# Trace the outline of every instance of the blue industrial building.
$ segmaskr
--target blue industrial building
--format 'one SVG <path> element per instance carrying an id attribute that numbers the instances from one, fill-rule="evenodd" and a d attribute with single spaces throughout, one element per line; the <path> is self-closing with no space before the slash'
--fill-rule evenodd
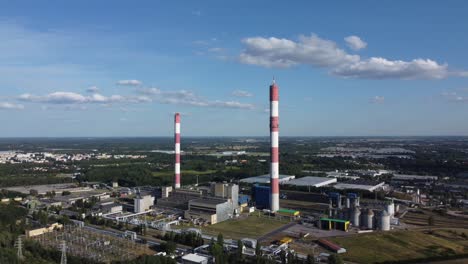
<path id="1" fill-rule="evenodd" d="M 255 202 L 255 206 L 259 209 L 266 209 L 270 208 L 270 188 L 271 187 L 267 186 L 254 185 L 252 191 L 252 196 Z"/>
<path id="2" fill-rule="evenodd" d="M 239 205 L 244 204 L 249 204 L 250 202 L 250 196 L 248 195 L 239 195 L 238 200 Z"/>

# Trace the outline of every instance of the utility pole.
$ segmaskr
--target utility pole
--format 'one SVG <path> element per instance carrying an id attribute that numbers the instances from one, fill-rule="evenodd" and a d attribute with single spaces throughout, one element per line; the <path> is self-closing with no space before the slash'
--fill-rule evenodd
<path id="1" fill-rule="evenodd" d="M 66 242 L 64 241 L 62 241 L 60 247 L 61 245 L 61 260 L 60 264 L 67 264 L 66 249 Z"/>
<path id="2" fill-rule="evenodd" d="M 18 260 L 22 260 L 24 259 L 23 250 L 23 244 L 21 236 L 18 236 L 17 240 L 16 241 L 14 246 L 17 248 L 17 256 Z"/>

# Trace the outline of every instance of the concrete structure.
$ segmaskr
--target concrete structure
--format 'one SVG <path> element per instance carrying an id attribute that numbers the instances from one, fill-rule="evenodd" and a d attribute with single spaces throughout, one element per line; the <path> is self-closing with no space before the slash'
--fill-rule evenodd
<path id="1" fill-rule="evenodd" d="M 357 207 L 355 207 L 352 212 L 351 222 L 353 226 L 358 227 L 359 227 L 360 221 L 359 221 L 361 213 L 360 209 Z"/>
<path id="2" fill-rule="evenodd" d="M 384 209 L 381 213 L 380 218 L 380 225 L 379 225 L 381 230 L 384 231 L 389 231 L 390 229 L 390 214 L 385 210 Z"/>
<path id="3" fill-rule="evenodd" d="M 269 174 L 265 174 L 267 175 L 263 175 L 246 178 L 240 180 L 240 182 L 245 183 L 249 183 L 253 184 L 257 183 L 264 184 L 269 184 L 271 183 Z M 295 176 L 293 175 L 279 175 L 278 182 L 281 184 L 283 184 L 293 179 L 295 179 Z"/>
<path id="4" fill-rule="evenodd" d="M 270 180 L 271 191 L 270 204 L 270 208 L 272 212 L 276 212 L 279 208 L 279 89 L 274 80 L 270 88 L 270 130 L 271 152 Z"/>
<path id="5" fill-rule="evenodd" d="M 216 198 L 200 198 L 200 199 L 189 200 L 189 209 L 185 211 L 184 217 L 187 219 L 202 219 L 207 222 L 211 224 L 215 224 L 226 220 L 231 218 L 234 213 L 234 206 L 232 201 L 224 199 Z"/>
<path id="6" fill-rule="evenodd" d="M 165 198 L 169 197 L 169 195 L 172 191 L 173 190 L 172 186 L 164 186 L 162 187 L 161 188 L 161 198 Z"/>
<path id="7" fill-rule="evenodd" d="M 388 203 L 387 203 L 385 207 L 385 209 L 388 213 L 390 216 L 390 217 L 394 216 L 395 212 L 395 205 L 393 201 L 392 201 Z"/>
<path id="8" fill-rule="evenodd" d="M 54 223 L 49 226 L 41 228 L 29 230 L 26 230 L 26 237 L 28 237 L 28 238 L 44 234 L 50 232 L 51 232 L 56 229 L 62 229 L 63 227 L 63 225 L 58 223 Z"/>
<path id="9" fill-rule="evenodd" d="M 137 195 L 137 196 L 134 200 L 134 211 L 135 213 L 139 213 L 144 212 L 150 209 L 154 204 L 154 197 L 150 196 L 152 195 L 148 195 L 140 196 L 142 195 Z"/>
<path id="10" fill-rule="evenodd" d="M 364 215 L 364 220 L 365 220 L 363 224 L 365 225 L 363 226 L 369 229 L 373 229 L 374 213 L 372 209 L 368 209 L 367 214 Z"/>
<path id="11" fill-rule="evenodd" d="M 204 256 L 197 254 L 189 253 L 191 254 L 184 255 L 182 258 L 182 264 L 208 264 L 208 258 Z"/>
<path id="12" fill-rule="evenodd" d="M 180 176 L 181 178 L 180 169 L 180 114 L 176 112 L 174 123 L 175 137 L 174 142 L 175 140 L 175 171 L 174 188 L 179 190 L 180 186 Z"/>
<path id="13" fill-rule="evenodd" d="M 317 177 L 311 176 L 305 176 L 305 177 L 293 179 L 287 182 L 284 182 L 283 184 L 299 186 L 321 187 L 324 186 L 337 182 L 336 178 Z"/>
<path id="14" fill-rule="evenodd" d="M 237 208 L 238 207 L 239 195 L 239 187 L 237 184 L 229 183 L 212 183 L 211 186 L 211 191 L 214 197 L 217 197 L 221 198 L 230 199 L 235 207 Z"/>
<path id="15" fill-rule="evenodd" d="M 110 203 L 108 204 L 102 204 L 100 207 L 100 209 L 103 214 L 114 213 L 122 212 L 123 210 L 123 209 L 122 205 L 115 203 Z"/>
<path id="16" fill-rule="evenodd" d="M 158 207 L 176 208 L 184 210 L 187 210 L 189 201 L 193 199 L 197 199 L 202 197 L 202 191 L 200 190 L 199 190 L 176 189 L 169 193 L 169 197 L 165 198 L 158 199 L 157 202 Z"/>

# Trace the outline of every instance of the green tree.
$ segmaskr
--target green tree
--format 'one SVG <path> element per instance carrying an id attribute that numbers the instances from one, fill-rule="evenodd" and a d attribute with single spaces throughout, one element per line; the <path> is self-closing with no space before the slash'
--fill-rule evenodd
<path id="1" fill-rule="evenodd" d="M 224 244 L 224 239 L 222 233 L 219 233 L 217 237 L 217 244 L 221 245 L 222 247 Z"/>
<path id="2" fill-rule="evenodd" d="M 243 248 L 244 246 L 241 240 L 238 240 L 237 243 L 238 248 L 237 251 L 237 260 L 242 262 L 243 260 Z"/>
<path id="3" fill-rule="evenodd" d="M 261 246 L 259 242 L 256 243 L 255 252 L 256 256 L 259 257 L 261 256 Z"/>
<path id="4" fill-rule="evenodd" d="M 176 249 L 177 245 L 175 242 L 171 241 L 167 241 L 167 242 L 161 244 L 162 249 L 167 253 L 170 254 L 174 253 Z"/>
<path id="5" fill-rule="evenodd" d="M 433 226 L 434 224 L 434 218 L 431 214 L 431 216 L 429 216 L 428 220 L 428 224 L 429 226 Z"/>
<path id="6" fill-rule="evenodd" d="M 338 255 L 338 254 L 334 254 L 330 256 L 329 259 L 329 263 L 332 264 L 343 264 L 343 260 L 342 260 L 341 256 Z"/>

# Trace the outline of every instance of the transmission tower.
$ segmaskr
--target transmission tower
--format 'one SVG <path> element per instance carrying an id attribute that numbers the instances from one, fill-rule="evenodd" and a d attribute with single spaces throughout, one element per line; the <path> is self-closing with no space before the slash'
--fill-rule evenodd
<path id="1" fill-rule="evenodd" d="M 66 242 L 64 241 L 62 241 L 60 246 L 61 250 L 61 260 L 60 264 L 67 264 L 66 249 Z"/>
<path id="2" fill-rule="evenodd" d="M 18 236 L 17 240 L 15 241 L 15 245 L 14 245 L 17 249 L 17 257 L 19 260 L 23 260 L 24 259 L 23 250 L 23 244 L 21 236 Z"/>

